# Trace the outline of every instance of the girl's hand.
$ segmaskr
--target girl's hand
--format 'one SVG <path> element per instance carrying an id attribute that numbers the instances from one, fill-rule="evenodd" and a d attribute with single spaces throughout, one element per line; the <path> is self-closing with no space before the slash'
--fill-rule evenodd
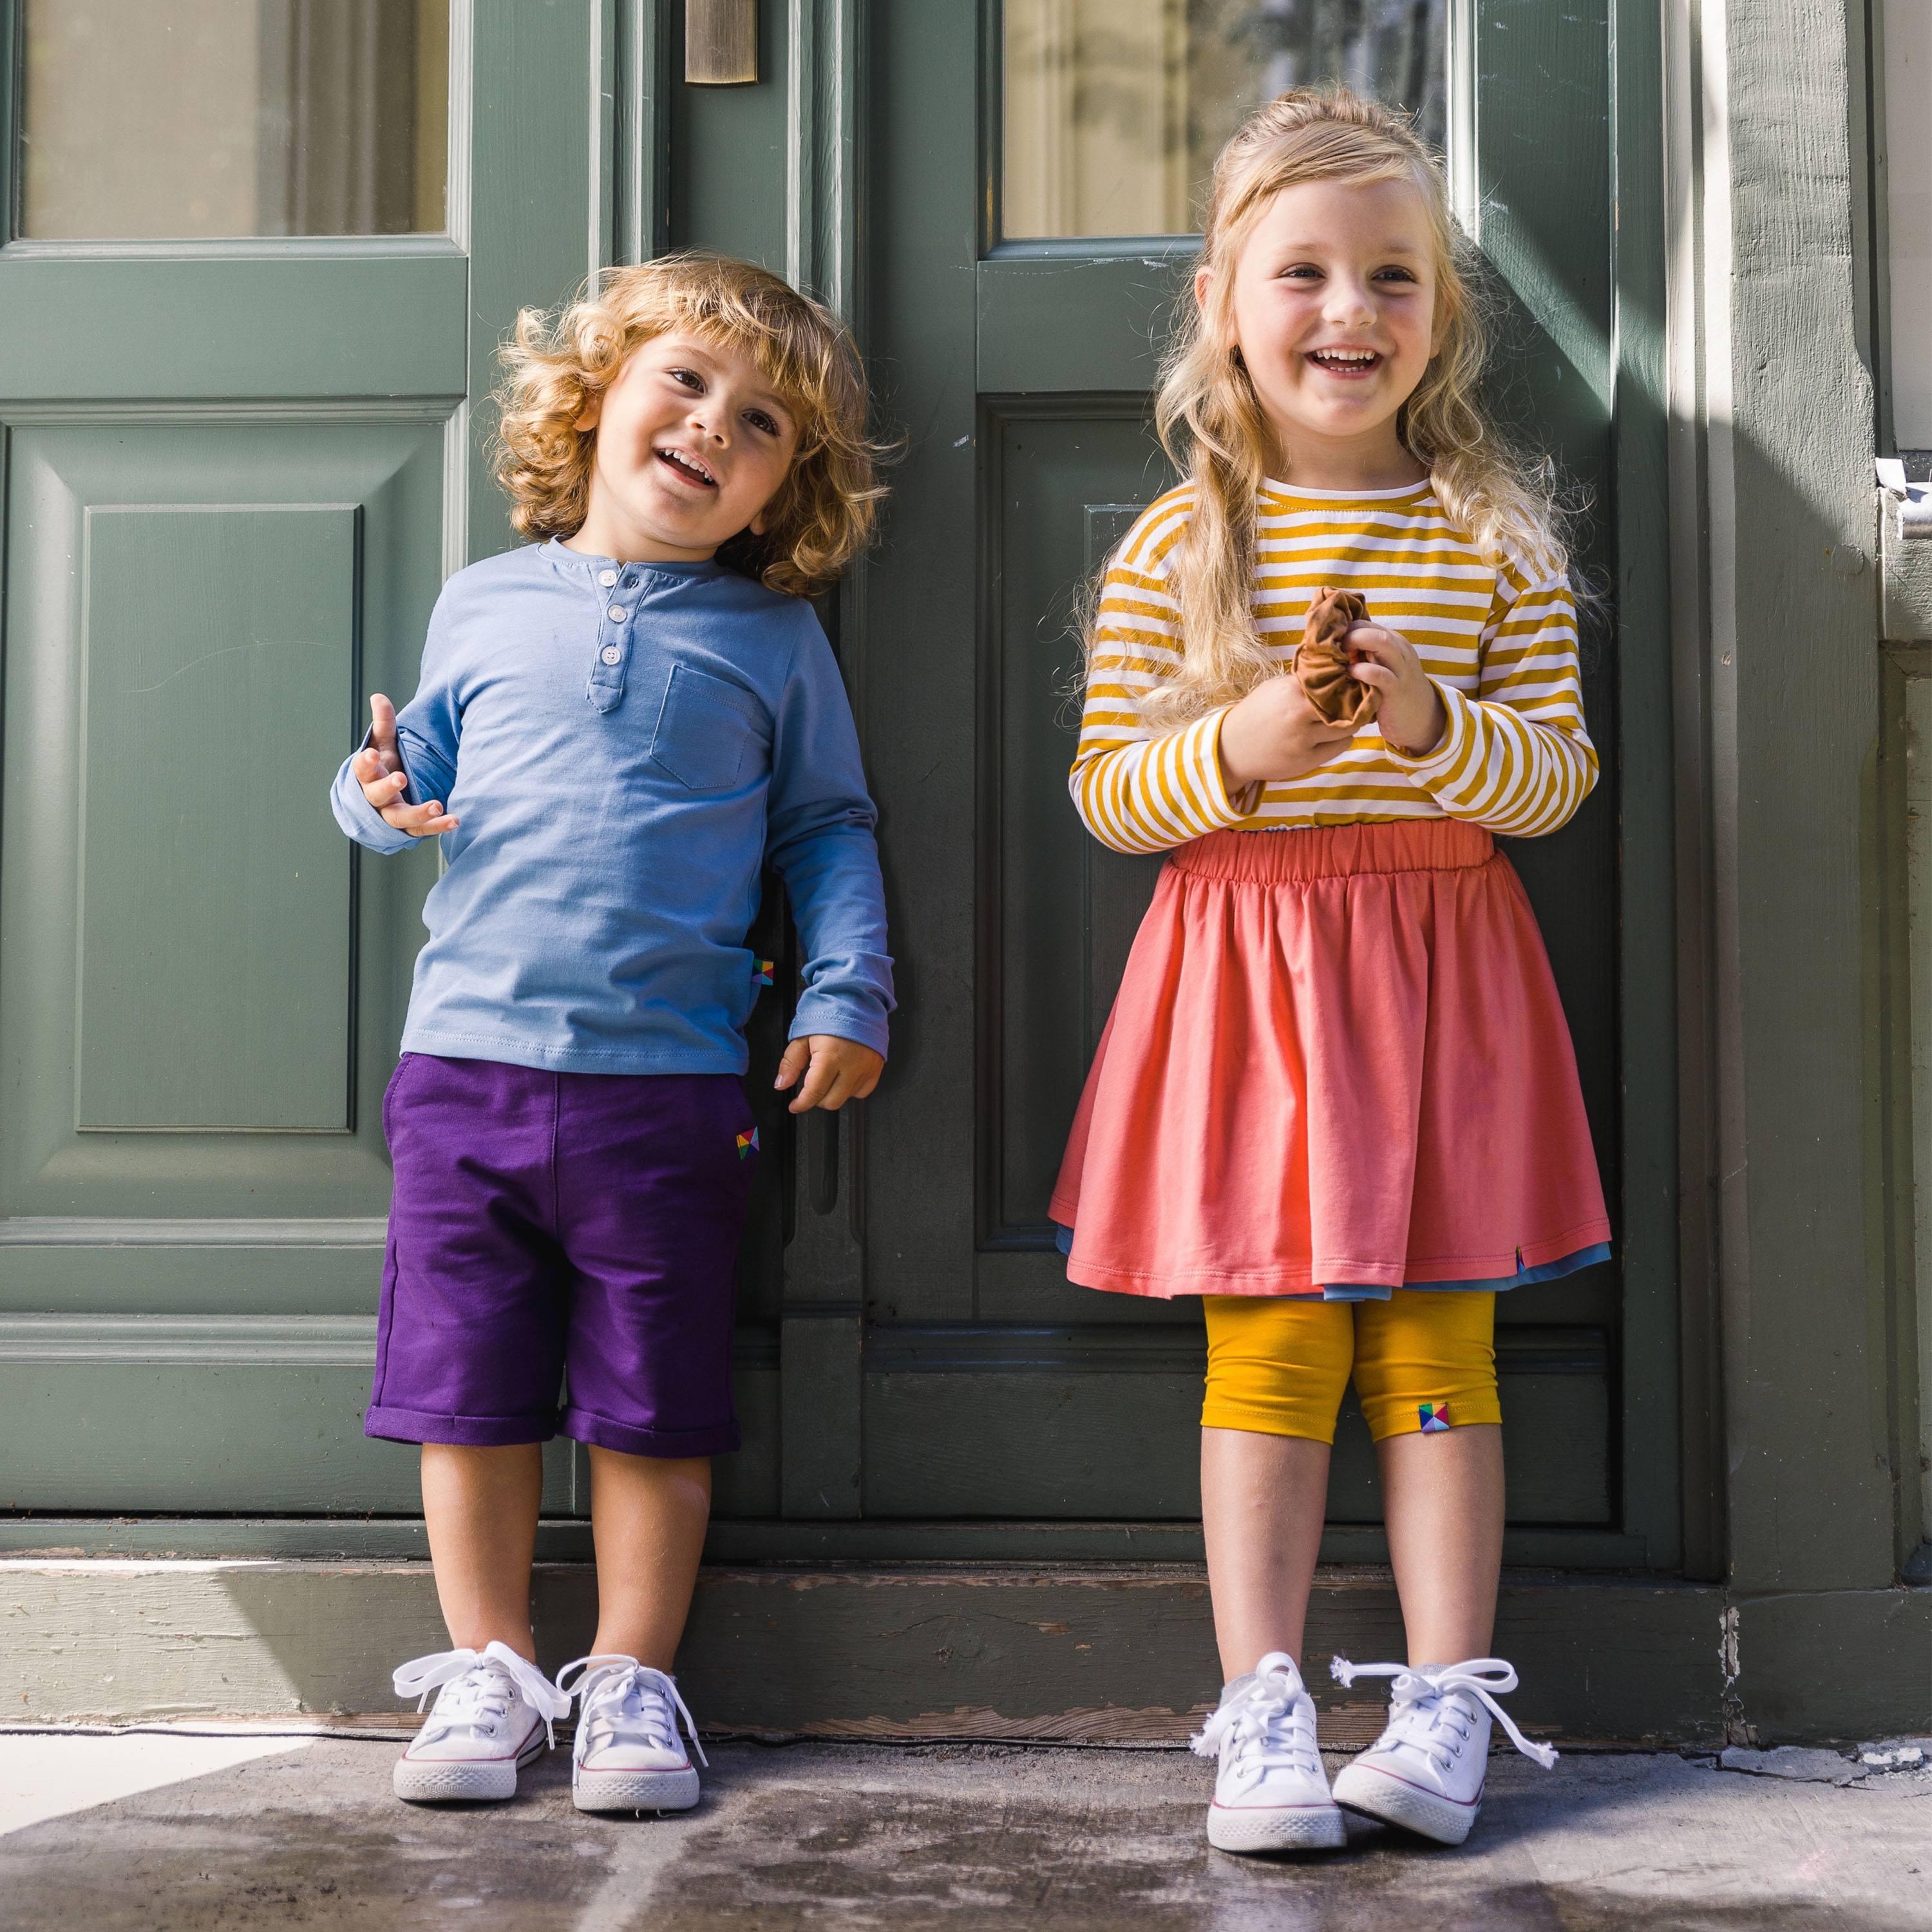
<path id="1" fill-rule="evenodd" d="M 455 829 L 460 820 L 445 813 L 440 800 L 410 806 L 400 802 L 410 783 L 399 751 L 394 707 L 386 697 L 377 693 L 370 697 L 372 718 L 371 743 L 356 754 L 350 766 L 367 799 L 388 825 L 417 837 L 431 836 Z"/>
<path id="2" fill-rule="evenodd" d="M 849 1100 L 867 1098 L 876 1088 L 884 1066 L 884 1056 L 862 1045 L 834 1035 L 818 1034 L 794 1039 L 788 1044 L 774 1084 L 780 1090 L 792 1086 L 803 1072 L 805 1082 L 788 1110 L 796 1114 L 818 1106 L 836 1112 Z"/>
<path id="3" fill-rule="evenodd" d="M 1346 633 L 1346 644 L 1351 652 L 1361 652 L 1364 660 L 1352 664 L 1351 675 L 1382 693 L 1376 724 L 1384 740 L 1399 752 L 1412 758 L 1426 757 L 1440 743 L 1448 724 L 1440 693 L 1422 668 L 1416 648 L 1401 634 L 1374 623 L 1356 623 Z"/>
<path id="4" fill-rule="evenodd" d="M 1218 747 L 1224 784 L 1231 795 L 1254 783 L 1298 778 L 1328 763 L 1341 752 L 1355 735 L 1354 726 L 1330 724 L 1312 706 L 1294 676 L 1286 673 L 1268 678 L 1230 709 L 1222 719 Z"/>

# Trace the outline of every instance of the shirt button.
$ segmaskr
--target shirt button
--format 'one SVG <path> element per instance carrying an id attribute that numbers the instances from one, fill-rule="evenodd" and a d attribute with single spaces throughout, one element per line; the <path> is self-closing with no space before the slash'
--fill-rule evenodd
<path id="1" fill-rule="evenodd" d="M 607 615 L 610 622 L 620 624 L 625 622 L 628 614 L 622 607 L 613 606 L 608 610 Z"/>
<path id="2" fill-rule="evenodd" d="M 617 574 L 614 570 L 606 569 L 600 573 L 598 580 L 601 586 L 608 588 L 614 586 L 617 581 Z"/>
<path id="3" fill-rule="evenodd" d="M 614 666 L 621 662 L 622 653 L 620 647 L 612 644 L 604 647 L 600 654 L 602 661 L 606 665 Z"/>

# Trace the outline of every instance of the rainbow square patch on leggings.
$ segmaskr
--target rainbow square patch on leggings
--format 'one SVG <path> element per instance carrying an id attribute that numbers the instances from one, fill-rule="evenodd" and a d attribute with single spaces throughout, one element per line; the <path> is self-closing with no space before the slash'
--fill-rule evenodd
<path id="1" fill-rule="evenodd" d="M 1448 1403 L 1424 1402 L 1418 1405 L 1421 1433 L 1446 1432 L 1450 1427 Z"/>
<path id="2" fill-rule="evenodd" d="M 747 1131 L 739 1132 L 736 1136 L 736 1146 L 739 1158 L 742 1161 L 759 1149 L 758 1130 L 754 1127 Z"/>

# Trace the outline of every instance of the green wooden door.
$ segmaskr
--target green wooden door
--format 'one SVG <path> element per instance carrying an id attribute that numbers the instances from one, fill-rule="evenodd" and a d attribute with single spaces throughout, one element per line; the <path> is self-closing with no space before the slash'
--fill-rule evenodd
<path id="1" fill-rule="evenodd" d="M 1158 340 L 1191 255 L 1190 194 L 1242 106 L 1294 80 L 1337 73 L 1381 87 L 1444 128 L 1467 216 L 1513 300 L 1498 388 L 1595 504 L 1582 562 L 1600 586 L 1655 586 L 1661 557 L 1620 554 L 1610 14 L 1604 2 L 1560 10 L 1521 0 L 1430 8 L 1006 0 L 1004 7 L 875 9 L 868 348 L 911 447 L 896 479 L 886 548 L 865 580 L 864 725 L 880 803 L 905 1006 L 892 1076 L 865 1120 L 862 1510 L 871 1519 L 981 1520 L 976 1548 L 1176 1554 L 1195 1546 L 1196 1425 L 1203 1347 L 1198 1305 L 1110 1298 L 1067 1285 L 1046 1214 L 1066 1128 L 1158 863 L 1105 852 L 1080 827 L 1066 796 L 1078 656 L 1068 627 L 1072 592 L 1166 478 L 1144 417 Z M 1501 1339 L 1514 1559 L 1619 1565 L 1672 1561 L 1668 1432 L 1624 1428 L 1670 1374 L 1668 1270 L 1632 1278 L 1616 1263 L 1504 1298 Z M 1622 1196 L 1617 613 L 1606 598 L 1593 611 L 1584 660 L 1590 722 L 1604 751 L 1604 783 L 1563 833 L 1511 848 L 1539 910 L 1573 1028 L 1610 1199 Z M 1378 1510 L 1366 1429 L 1352 1412 L 1337 1447 L 1330 1555 L 1373 1555 Z M 1667 722 L 1653 710 L 1636 728 L 1660 740 Z"/>
<path id="2" fill-rule="evenodd" d="M 610 215 L 592 168 L 600 14 L 571 0 L 13 0 L 0 11 L 0 136 L 11 219 L 0 254 L 0 434 L 4 434 L 4 808 L 0 828 L 0 1508 L 44 1512 L 414 1512 L 413 1454 L 361 1438 L 389 1180 L 378 1109 L 399 1036 L 434 850 L 376 862 L 340 837 L 323 794 L 374 689 L 410 690 L 430 608 L 448 570 L 508 541 L 467 401 L 519 302 L 550 302 L 585 274 Z M 555 1468 L 552 1506 L 572 1505 L 567 1456 Z"/>
<path id="3" fill-rule="evenodd" d="M 1190 252 L 1186 212 L 1199 161 L 1261 88 L 1340 70 L 1442 117 L 1468 214 L 1515 305 L 1504 389 L 1595 496 L 1589 560 L 1606 591 L 1586 646 L 1586 694 L 1606 781 L 1564 834 L 1516 848 L 1556 958 L 1622 1238 L 1617 1265 L 1508 1299 L 1503 1339 L 1516 1561 L 1668 1567 L 1677 1552 L 1667 692 L 1662 641 L 1656 248 L 1617 237 L 1611 208 L 1657 211 L 1646 74 L 1657 23 L 1636 0 L 1296 8 L 1183 0 L 764 0 L 756 85 L 682 83 L 683 8 L 664 0 L 4 0 L 11 237 L 0 250 L 0 424 L 5 435 L 4 805 L 0 817 L 0 1509 L 285 1516 L 284 1548 L 410 1547 L 413 1456 L 360 1438 L 388 1178 L 378 1126 L 434 856 L 365 862 L 334 831 L 320 799 L 372 688 L 406 689 L 442 578 L 511 540 L 482 458 L 493 350 L 522 303 L 555 302 L 593 265 L 694 244 L 757 258 L 827 296 L 857 327 L 886 414 L 908 434 L 881 548 L 827 606 L 877 792 L 902 1000 L 887 1082 L 867 1106 L 794 1127 L 764 1091 L 785 1024 L 778 1000 L 754 1017 L 753 1091 L 767 1144 L 742 1270 L 737 1384 L 746 1448 L 720 1465 L 713 1556 L 1068 1557 L 1196 1553 L 1198 1312 L 1070 1288 L 1050 1244 L 1044 1204 L 1067 1120 L 1155 870 L 1096 847 L 1067 802 L 1072 593 L 1164 477 L 1143 419 L 1159 334 Z M 1330 1556 L 1373 1556 L 1376 1507 L 1365 1432 L 1351 1419 L 1337 1460 Z M 140 158 L 90 190 L 87 157 L 125 124 Z M 546 1508 L 576 1514 L 582 1470 L 558 1447 Z M 784 957 L 782 906 L 771 904 L 759 949 Z"/>

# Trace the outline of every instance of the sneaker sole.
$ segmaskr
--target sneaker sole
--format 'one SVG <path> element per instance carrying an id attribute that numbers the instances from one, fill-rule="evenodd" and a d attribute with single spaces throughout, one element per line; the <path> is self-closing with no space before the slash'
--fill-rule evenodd
<path id="1" fill-rule="evenodd" d="M 694 1766 L 675 1772 L 636 1770 L 587 1771 L 578 1768 L 573 1778 L 573 1801 L 578 1810 L 590 1813 L 649 1810 L 663 1811 L 685 1810 L 695 1808 L 699 1801 L 699 1778 Z"/>
<path id="2" fill-rule="evenodd" d="M 505 1801 L 516 1796 L 518 1770 L 541 1756 L 548 1746 L 541 1727 L 514 1760 L 483 1761 L 447 1760 L 412 1761 L 406 1756 L 395 1763 L 392 1783 L 396 1798 L 406 1802 L 487 1802 Z"/>
<path id="3" fill-rule="evenodd" d="M 1480 1810 L 1480 1802 L 1466 1807 L 1373 1768 L 1351 1765 L 1338 1773 L 1332 1790 L 1337 1804 L 1348 1810 L 1408 1831 L 1445 1846 L 1460 1845 L 1466 1839 Z"/>
<path id="4" fill-rule="evenodd" d="M 1346 1844 L 1346 1826 L 1340 1811 L 1335 1807 L 1272 1808 L 1223 1807 L 1210 1804 L 1206 1823 L 1208 1841 L 1216 1850 L 1240 1853 L 1336 1849 Z"/>

